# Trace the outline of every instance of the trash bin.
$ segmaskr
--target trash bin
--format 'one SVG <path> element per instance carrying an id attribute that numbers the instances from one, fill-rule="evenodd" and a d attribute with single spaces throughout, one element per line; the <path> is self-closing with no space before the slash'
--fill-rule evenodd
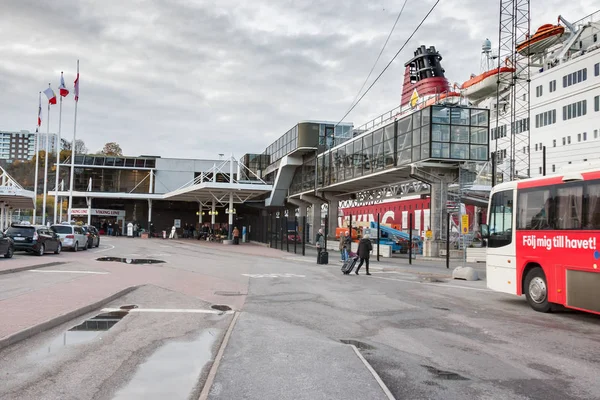
<path id="1" fill-rule="evenodd" d="M 162 233 L 162 238 L 165 239 L 166 239 L 167 235 L 166 237 L 166 230 L 163 230 Z"/>

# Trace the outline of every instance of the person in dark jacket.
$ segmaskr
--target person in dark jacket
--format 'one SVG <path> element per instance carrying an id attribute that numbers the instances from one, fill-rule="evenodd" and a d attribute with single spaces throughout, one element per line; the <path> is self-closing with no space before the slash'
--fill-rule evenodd
<path id="1" fill-rule="evenodd" d="M 360 269 L 364 262 L 366 266 L 366 275 L 371 275 L 369 271 L 369 263 L 370 253 L 373 248 L 368 234 L 365 234 L 358 244 L 358 251 L 357 253 L 360 259 L 360 262 L 356 270 L 356 275 L 358 275 Z"/>

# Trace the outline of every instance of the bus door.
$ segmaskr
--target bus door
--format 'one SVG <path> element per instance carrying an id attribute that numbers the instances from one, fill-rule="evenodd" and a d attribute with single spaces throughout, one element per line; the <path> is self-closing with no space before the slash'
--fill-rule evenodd
<path id="1" fill-rule="evenodd" d="M 510 189 L 493 193 L 490 203 L 490 207 L 488 215 L 488 230 L 486 268 L 486 274 L 487 286 L 491 289 L 502 292 L 516 294 L 517 290 L 516 274 L 516 267 L 515 222 L 514 207 L 516 203 L 515 194 L 515 190 Z"/>

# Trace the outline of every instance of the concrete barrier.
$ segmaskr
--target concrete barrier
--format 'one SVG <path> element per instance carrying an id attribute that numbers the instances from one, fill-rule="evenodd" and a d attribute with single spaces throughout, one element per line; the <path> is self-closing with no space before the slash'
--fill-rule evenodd
<path id="1" fill-rule="evenodd" d="M 453 279 L 470 281 L 475 281 L 479 280 L 478 275 L 476 270 L 471 267 L 465 267 L 459 266 L 454 269 L 452 273 L 452 277 Z"/>

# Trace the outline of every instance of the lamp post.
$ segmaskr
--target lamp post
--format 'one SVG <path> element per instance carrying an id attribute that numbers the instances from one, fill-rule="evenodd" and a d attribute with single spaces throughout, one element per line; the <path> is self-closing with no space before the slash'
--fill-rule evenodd
<path id="1" fill-rule="evenodd" d="M 236 213 L 236 209 L 232 207 L 228 208 L 230 207 L 226 208 L 225 212 L 228 216 L 228 239 L 233 241 L 233 236 L 232 238 L 233 232 L 233 217 Z"/>
<path id="2" fill-rule="evenodd" d="M 215 219 L 218 214 L 218 211 L 216 210 L 209 210 L 207 214 L 211 216 L 211 230 L 213 234 L 214 232 L 214 227 Z"/>

